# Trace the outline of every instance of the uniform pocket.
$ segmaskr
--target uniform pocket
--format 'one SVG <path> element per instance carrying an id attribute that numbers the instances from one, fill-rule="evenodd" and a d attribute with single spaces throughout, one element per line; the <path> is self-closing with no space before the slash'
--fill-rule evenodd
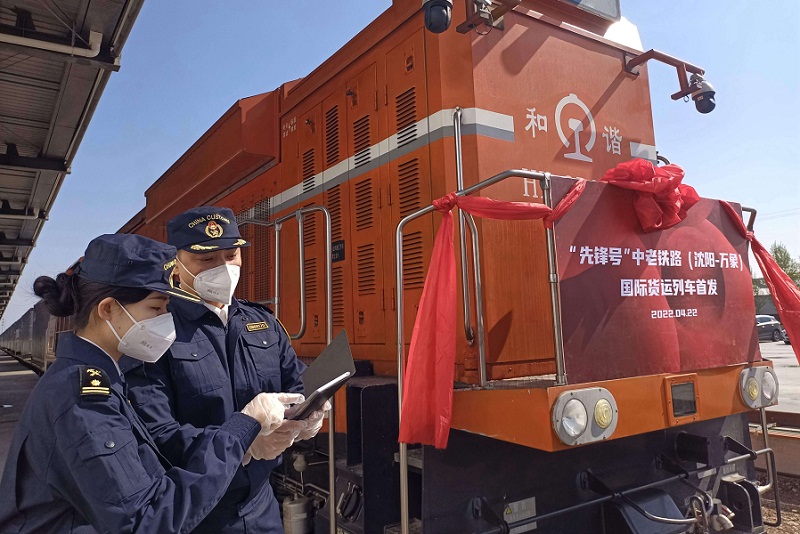
<path id="1" fill-rule="evenodd" d="M 203 343 L 197 344 L 181 344 L 177 346 L 173 345 L 170 350 L 173 382 L 180 394 L 194 397 L 202 395 L 223 387 L 226 374 L 212 345 Z"/>
<path id="2" fill-rule="evenodd" d="M 80 488 L 97 499 L 107 503 L 117 503 L 149 486 L 150 478 L 142 465 L 135 437 L 130 429 L 115 428 L 91 433 L 77 444 L 77 450 L 80 461 L 80 478 L 87 482 Z"/>
<path id="3" fill-rule="evenodd" d="M 280 362 L 281 358 L 279 343 L 278 345 L 279 337 L 277 333 L 265 330 L 261 331 L 243 334 L 241 338 L 245 350 L 250 357 L 260 377 L 265 378 L 278 377 L 280 380 L 281 373 Z"/>

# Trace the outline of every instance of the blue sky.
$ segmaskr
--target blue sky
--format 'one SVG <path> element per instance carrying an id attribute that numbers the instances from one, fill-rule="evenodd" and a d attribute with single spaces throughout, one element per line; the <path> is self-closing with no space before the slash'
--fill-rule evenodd
<path id="1" fill-rule="evenodd" d="M 274 2 L 190 0 L 147 0 L 123 52 L 122 69 L 111 78 L 63 187 L 4 316 L 3 325 L 8 326 L 36 302 L 30 286 L 37 275 L 60 273 L 82 254 L 89 239 L 102 233 L 114 232 L 144 206 L 144 191 L 237 99 L 274 89 L 282 83 L 308 74 L 391 4 L 390 0 L 350 0 L 343 2 L 299 0 L 278 5 Z M 780 240 L 796 256 L 800 255 L 800 29 L 800 1 L 755 2 L 622 0 L 623 15 L 638 26 L 645 49 L 655 48 L 705 68 L 717 91 L 717 109 L 707 116 L 696 113 L 693 103 L 675 102 L 668 97 L 678 89 L 674 68 L 650 63 L 651 87 L 657 146 L 662 153 L 686 169 L 686 180 L 703 195 L 737 201 L 760 210 L 755 234 L 767 245 Z"/>

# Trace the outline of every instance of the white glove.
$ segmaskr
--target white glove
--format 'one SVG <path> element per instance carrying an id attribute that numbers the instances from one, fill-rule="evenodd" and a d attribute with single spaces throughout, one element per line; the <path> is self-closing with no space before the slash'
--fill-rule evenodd
<path id="1" fill-rule="evenodd" d="M 301 431 L 296 439 L 296 441 L 308 440 L 316 436 L 322 426 L 325 413 L 331 410 L 331 405 L 329 401 L 326 402 L 322 409 L 314 412 L 307 418 L 305 420 L 307 425 L 305 429 Z"/>
<path id="2" fill-rule="evenodd" d="M 270 460 L 275 459 L 293 444 L 297 437 L 307 426 L 305 421 L 283 420 L 282 424 L 272 431 L 268 433 L 262 431 L 255 439 L 250 448 L 245 455 L 242 464 L 247 465 L 252 457 L 257 460 L 265 459 Z"/>
<path id="3" fill-rule="evenodd" d="M 304 400 L 304 395 L 295 393 L 260 393 L 254 398 L 242 409 L 242 413 L 255 419 L 260 423 L 262 428 L 261 433 L 270 433 L 279 427 L 284 420 L 284 416 L 286 407 L 293 404 L 302 403 Z"/>

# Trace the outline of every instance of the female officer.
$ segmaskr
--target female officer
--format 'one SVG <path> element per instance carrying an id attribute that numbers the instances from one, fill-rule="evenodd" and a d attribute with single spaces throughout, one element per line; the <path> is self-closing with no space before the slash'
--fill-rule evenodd
<path id="1" fill-rule="evenodd" d="M 34 388 L 17 427 L 0 484 L 0 532 L 29 533 L 151 532 L 155 533 L 188 532 L 196 526 L 222 497 L 252 441 L 260 431 L 269 432 L 283 422 L 284 403 L 300 402 L 302 396 L 294 394 L 261 394 L 220 426 L 207 428 L 198 434 L 190 451 L 181 460 L 181 468 L 173 466 L 161 455 L 125 397 L 125 383 L 116 363 L 123 354 L 148 362 L 156 361 L 169 347 L 175 337 L 173 321 L 166 308 L 170 296 L 193 299 L 172 287 L 171 276 L 177 249 L 137 235 L 103 235 L 90 242 L 83 259 L 56 279 L 39 277 L 33 288 L 54 316 L 74 316 L 75 333 L 60 334 L 56 359 Z"/>

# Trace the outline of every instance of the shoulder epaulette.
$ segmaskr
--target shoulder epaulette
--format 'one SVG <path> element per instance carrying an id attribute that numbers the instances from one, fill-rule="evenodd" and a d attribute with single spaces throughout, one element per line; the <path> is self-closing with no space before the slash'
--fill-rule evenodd
<path id="1" fill-rule="evenodd" d="M 237 299 L 239 303 L 247 306 L 256 308 L 261 309 L 268 312 L 269 314 L 274 315 L 274 311 L 270 308 L 267 305 L 242 299 Z"/>
<path id="2" fill-rule="evenodd" d="M 107 374 L 100 368 L 88 366 L 79 366 L 80 386 L 80 397 L 94 396 L 99 397 L 107 397 L 111 395 L 111 383 Z"/>

